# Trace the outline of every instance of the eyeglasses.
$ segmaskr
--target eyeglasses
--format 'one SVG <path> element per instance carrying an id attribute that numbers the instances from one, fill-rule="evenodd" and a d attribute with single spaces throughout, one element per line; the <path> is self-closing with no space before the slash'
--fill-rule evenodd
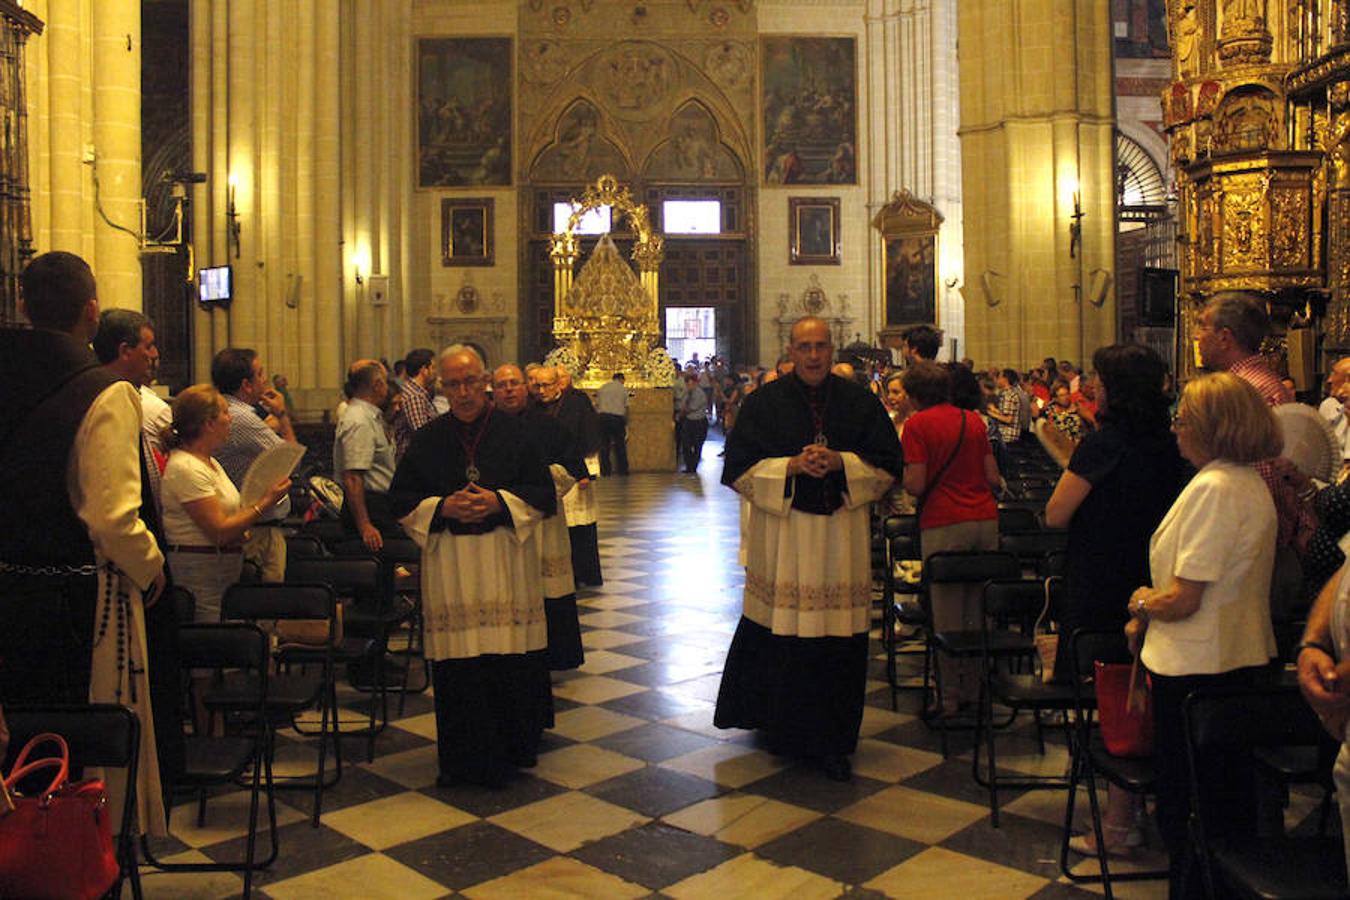
<path id="1" fill-rule="evenodd" d="M 481 377 L 473 377 L 468 379 L 458 380 L 443 380 L 442 383 L 443 388 L 448 391 L 463 388 L 473 388 L 483 385 L 486 381 Z"/>

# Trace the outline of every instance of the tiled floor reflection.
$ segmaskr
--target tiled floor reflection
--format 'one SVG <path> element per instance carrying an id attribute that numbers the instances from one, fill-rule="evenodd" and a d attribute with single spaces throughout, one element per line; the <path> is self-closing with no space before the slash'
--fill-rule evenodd
<path id="1" fill-rule="evenodd" d="M 852 896 L 996 898 L 1089 896 L 1092 892 L 1062 882 L 1056 864 L 1062 792 L 1007 793 L 1002 829 L 990 828 L 986 796 L 971 782 L 968 741 L 953 740 L 953 756 L 944 762 L 934 737 L 912 714 L 913 694 L 902 696 L 900 712 L 892 712 L 877 658 L 852 784 L 839 784 L 760 748 L 751 733 L 716 730 L 710 721 L 722 662 L 738 617 L 743 572 L 737 568 L 738 508 L 735 495 L 718 484 L 720 443 L 708 442 L 700 475 L 639 475 L 605 480 L 599 485 L 605 584 L 580 598 L 587 665 L 556 680 L 557 727 L 546 735 L 537 767 L 500 790 L 435 787 L 434 720 L 430 696 L 410 697 L 404 714 L 378 741 L 375 762 L 356 764 L 326 798 L 322 828 L 307 824 L 308 796 L 281 792 L 281 859 L 257 878 L 257 896 L 292 898 L 464 896 L 474 898 L 558 897 L 801 898 Z M 180 857 L 224 859 L 239 853 L 243 805 L 238 795 L 212 799 L 205 828 L 196 828 L 193 804 L 178 807 L 173 815 Z M 168 875 L 145 870 L 146 893 L 158 898 L 237 896 L 242 882 L 233 874 Z M 1062 766 L 1062 750 L 1052 743 L 1043 763 L 1029 734 L 1010 736 L 1000 758 L 1023 770 Z M 1120 885 L 1120 897 L 1161 897 L 1163 884 Z"/>

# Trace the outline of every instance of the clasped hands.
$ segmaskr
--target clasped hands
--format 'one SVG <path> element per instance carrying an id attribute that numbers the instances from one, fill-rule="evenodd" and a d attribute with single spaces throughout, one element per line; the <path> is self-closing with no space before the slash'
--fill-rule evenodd
<path id="1" fill-rule="evenodd" d="M 789 459 L 787 471 L 788 476 L 804 474 L 817 478 L 824 478 L 829 472 L 842 470 L 844 466 L 842 454 L 820 444 L 809 444 L 798 454 Z"/>
<path id="2" fill-rule="evenodd" d="M 465 523 L 478 523 L 501 511 L 501 503 L 496 493 L 471 482 L 464 488 L 444 498 L 440 507 L 440 514 L 444 517 L 453 519 Z"/>

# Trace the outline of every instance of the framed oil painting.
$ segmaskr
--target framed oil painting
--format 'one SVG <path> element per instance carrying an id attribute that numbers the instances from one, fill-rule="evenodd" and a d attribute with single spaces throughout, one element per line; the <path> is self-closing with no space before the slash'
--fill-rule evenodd
<path id="1" fill-rule="evenodd" d="M 936 322 L 936 234 L 921 235 L 889 237 L 884 241 L 886 258 L 885 321 L 886 326 L 897 326 Z"/>
<path id="2" fill-rule="evenodd" d="M 512 155 L 512 40 L 505 37 L 435 38 L 417 40 L 418 165 L 418 188 L 505 186 L 511 185 Z"/>
<path id="3" fill-rule="evenodd" d="M 762 132 L 765 136 L 763 172 L 766 185 L 821 184 L 856 184 L 856 50 L 854 38 L 774 36 L 761 38 Z"/>
<path id="4" fill-rule="evenodd" d="M 493 229 L 493 212 L 494 202 L 492 198 L 443 198 L 442 203 L 442 264 L 447 267 L 462 266 L 490 266 L 494 264 Z"/>
<path id="5" fill-rule="evenodd" d="M 841 264 L 840 219 L 840 198 L 813 198 L 793 197 L 788 199 L 789 207 L 789 263 L 793 265 L 837 265 Z"/>

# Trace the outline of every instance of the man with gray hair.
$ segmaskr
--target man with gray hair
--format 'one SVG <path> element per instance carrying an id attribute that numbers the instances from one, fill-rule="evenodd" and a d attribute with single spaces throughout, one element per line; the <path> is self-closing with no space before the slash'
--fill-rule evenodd
<path id="1" fill-rule="evenodd" d="M 1262 342 L 1270 332 L 1270 322 L 1263 297 L 1252 291 L 1226 291 L 1215 294 L 1204 307 L 1199 315 L 1195 337 L 1203 367 L 1215 371 L 1228 371 L 1251 384 L 1270 406 L 1294 402 L 1293 392 L 1284 384 L 1259 353 Z"/>
<path id="2" fill-rule="evenodd" d="M 464 347 L 441 354 L 440 373 L 452 410 L 416 432 L 389 489 L 391 509 L 420 548 L 426 656 L 432 662 L 440 786 L 464 781 L 499 787 L 515 767 L 533 767 L 543 729 L 554 724 L 547 656 L 547 630 L 538 533 L 542 520 L 557 511 L 554 483 L 538 450 L 518 418 L 498 412 L 486 396 L 487 376 L 480 355 Z"/>

